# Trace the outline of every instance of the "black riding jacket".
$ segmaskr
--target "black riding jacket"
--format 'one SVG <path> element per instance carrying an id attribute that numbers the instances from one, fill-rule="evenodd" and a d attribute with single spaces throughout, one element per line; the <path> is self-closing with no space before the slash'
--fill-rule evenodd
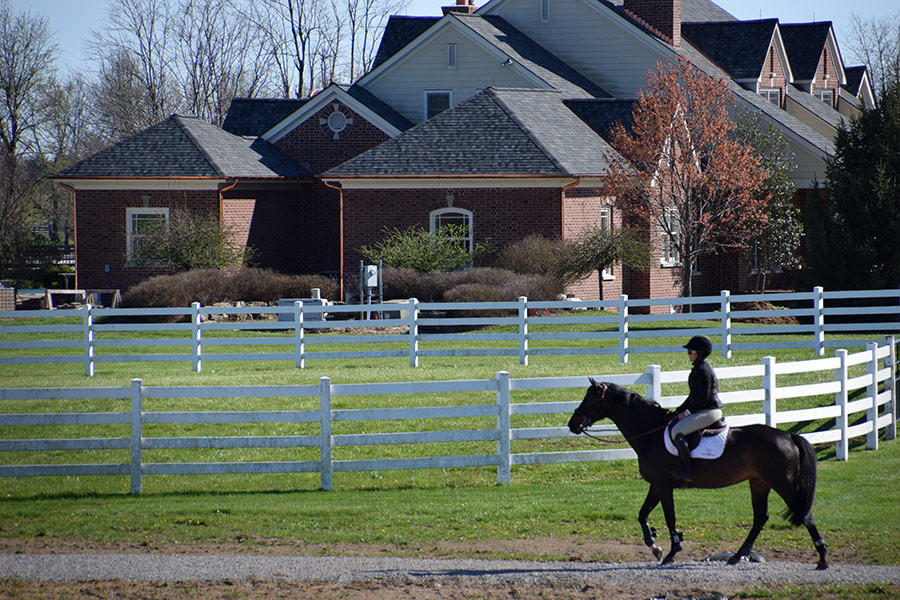
<path id="1" fill-rule="evenodd" d="M 698 357 L 695 361 L 688 380 L 690 392 L 686 400 L 678 407 L 677 412 L 689 411 L 694 414 L 702 410 L 723 408 L 723 404 L 718 396 L 718 380 L 712 367 L 704 357 Z"/>

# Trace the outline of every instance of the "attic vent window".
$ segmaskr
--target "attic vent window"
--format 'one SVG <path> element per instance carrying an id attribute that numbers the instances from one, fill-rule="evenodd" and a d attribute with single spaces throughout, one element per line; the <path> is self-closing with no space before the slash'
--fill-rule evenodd
<path id="1" fill-rule="evenodd" d="M 448 69 L 456 69 L 457 65 L 457 59 L 456 44 L 451 43 L 447 45 L 447 65 Z"/>
<path id="2" fill-rule="evenodd" d="M 332 112 L 325 118 L 320 118 L 320 125 L 326 126 L 333 134 L 333 140 L 340 140 L 340 133 L 344 131 L 348 125 L 353 123 L 353 117 L 348 117 L 340 110 L 340 106 L 337 104 L 332 105 Z"/>
<path id="3" fill-rule="evenodd" d="M 540 0 L 540 23 L 550 23 L 550 0 Z"/>

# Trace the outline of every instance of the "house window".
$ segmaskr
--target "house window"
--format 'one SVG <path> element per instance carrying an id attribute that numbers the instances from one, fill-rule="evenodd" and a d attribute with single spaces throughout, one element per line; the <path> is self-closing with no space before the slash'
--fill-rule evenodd
<path id="1" fill-rule="evenodd" d="M 550 0 L 540 0 L 540 23 L 550 23 Z"/>
<path id="2" fill-rule="evenodd" d="M 662 266 L 676 266 L 680 264 L 681 260 L 679 248 L 680 244 L 680 224 L 677 210 L 671 208 L 666 210 L 664 217 L 665 221 L 661 226 L 660 241 L 660 261 Z"/>
<path id="3" fill-rule="evenodd" d="M 777 88 L 766 88 L 760 90 L 759 94 L 769 102 L 777 106 L 780 106 L 780 90 Z"/>
<path id="4" fill-rule="evenodd" d="M 430 213 L 430 229 L 431 233 L 435 233 L 443 227 L 450 225 L 455 227 L 453 238 L 463 246 L 467 252 L 472 252 L 474 247 L 473 240 L 472 212 L 467 210 L 451 207 L 435 210 Z"/>
<path id="5" fill-rule="evenodd" d="M 833 106 L 833 90 L 829 89 L 814 89 L 812 94 L 821 101 L 829 106 Z"/>
<path id="6" fill-rule="evenodd" d="M 169 208 L 142 208 L 126 208 L 126 248 L 127 260 L 130 262 L 136 250 L 140 248 L 140 244 L 143 237 L 155 226 L 161 223 L 168 223 L 169 215 Z"/>
<path id="7" fill-rule="evenodd" d="M 431 118 L 447 109 L 451 106 L 451 91 L 425 91 L 425 116 L 426 120 Z"/>
<path id="8" fill-rule="evenodd" d="M 456 69 L 457 65 L 457 49 L 456 44 L 447 44 L 447 65 L 448 69 Z"/>

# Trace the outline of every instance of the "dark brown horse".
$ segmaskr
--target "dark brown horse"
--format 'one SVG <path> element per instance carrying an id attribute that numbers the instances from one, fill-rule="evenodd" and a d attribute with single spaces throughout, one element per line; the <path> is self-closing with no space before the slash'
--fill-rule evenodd
<path id="1" fill-rule="evenodd" d="M 732 565 L 749 556 L 756 539 L 768 519 L 768 497 L 772 488 L 783 498 L 788 507 L 785 516 L 793 525 L 806 525 L 819 556 L 816 569 L 827 569 L 826 546 L 815 525 L 811 510 L 814 498 L 817 476 L 816 456 L 809 442 L 800 436 L 762 425 L 731 428 L 723 455 L 716 460 L 694 460 L 691 488 L 721 488 L 749 480 L 752 498 L 753 524 L 747 538 L 728 562 Z M 670 551 L 661 564 L 670 563 L 682 548 L 683 535 L 677 531 L 673 495 L 674 488 L 681 486 L 681 482 L 673 472 L 677 472 L 677 458 L 665 450 L 662 430 L 673 415 L 655 402 L 648 401 L 635 392 L 611 383 L 599 383 L 590 378 L 591 385 L 567 425 L 576 435 L 603 418 L 610 418 L 637 454 L 640 474 L 651 485 L 638 517 L 645 543 L 658 559 L 663 555 L 647 522 L 650 512 L 661 502 L 672 542 Z"/>

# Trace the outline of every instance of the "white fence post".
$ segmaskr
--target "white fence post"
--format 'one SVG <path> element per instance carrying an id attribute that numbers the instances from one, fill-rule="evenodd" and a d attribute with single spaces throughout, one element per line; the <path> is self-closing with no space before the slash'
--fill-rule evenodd
<path id="1" fill-rule="evenodd" d="M 521 365 L 528 366 L 528 316 L 527 297 L 521 295 L 518 300 L 519 304 L 519 360 Z"/>
<path id="2" fill-rule="evenodd" d="M 497 399 L 498 410 L 497 425 L 499 435 L 497 445 L 498 462 L 497 479 L 498 485 L 510 486 L 511 472 L 511 429 L 510 406 L 510 372 L 501 371 L 496 374 L 498 384 Z"/>
<path id="3" fill-rule="evenodd" d="M 416 298 L 409 298 L 409 325 L 410 367 L 418 367 L 418 339 L 419 303 Z"/>
<path id="4" fill-rule="evenodd" d="M 620 360 L 621 363 L 628 363 L 628 337 L 629 333 L 628 312 L 628 295 L 624 294 L 620 295 L 618 308 L 619 316 Z"/>
<path id="5" fill-rule="evenodd" d="M 202 317 L 199 311 L 201 304 L 198 302 L 192 302 L 191 307 L 192 337 L 193 372 L 201 372 L 202 368 L 202 328 L 201 330 Z"/>
<path id="6" fill-rule="evenodd" d="M 836 427 L 841 431 L 841 438 L 836 444 L 836 460 L 848 460 L 849 452 L 848 425 L 848 414 L 847 410 L 848 396 L 847 381 L 848 377 L 847 358 L 847 349 L 837 349 L 836 354 L 840 361 L 840 365 L 835 374 L 835 378 L 840 384 L 840 391 L 836 393 L 835 403 L 840 407 L 840 414 L 836 421 Z"/>
<path id="7" fill-rule="evenodd" d="M 132 379 L 131 386 L 131 399 L 132 403 L 131 414 L 131 434 L 130 438 L 131 456 L 130 472 L 131 482 L 131 494 L 140 494 L 142 490 L 142 380 L 138 378 Z"/>
<path id="8" fill-rule="evenodd" d="M 879 346 L 877 342 L 869 342 L 867 345 L 867 351 L 871 353 L 871 357 L 867 364 L 867 374 L 872 378 L 867 388 L 867 395 L 872 400 L 872 405 L 867 411 L 867 420 L 872 423 L 872 431 L 867 434 L 866 447 L 870 450 L 877 450 L 879 433 L 878 428 L 878 405 L 877 401 L 878 393 L 878 384 L 877 379 L 878 367 L 877 350 Z"/>
<path id="9" fill-rule="evenodd" d="M 651 364 L 647 366 L 647 372 L 650 377 L 650 381 L 647 387 L 647 399 L 651 401 L 660 402 L 662 397 L 661 390 L 661 366 L 659 365 Z"/>
<path id="10" fill-rule="evenodd" d="M 762 384 L 764 395 L 762 407 L 765 418 L 765 424 L 772 427 L 777 427 L 777 414 L 776 375 L 775 370 L 776 358 L 772 356 L 763 357 L 764 372 Z"/>
<path id="11" fill-rule="evenodd" d="M 93 317 L 93 307 L 90 303 L 84 306 L 85 311 L 83 320 L 84 334 L 84 342 L 85 376 L 94 376 L 95 368 L 95 351 L 94 340 Z"/>
<path id="12" fill-rule="evenodd" d="M 321 489 L 329 492 L 332 488 L 332 477 L 333 473 L 332 454 L 332 425 L 331 402 L 331 381 L 330 377 L 320 377 L 320 459 Z"/>
<path id="13" fill-rule="evenodd" d="M 305 369 L 305 330 L 304 326 L 305 318 L 302 301 L 294 301 L 294 308 L 295 338 L 296 368 Z"/>
<path id="14" fill-rule="evenodd" d="M 888 357 L 886 357 L 886 365 L 889 369 L 889 376 L 884 385 L 886 390 L 890 390 L 890 398 L 887 410 L 891 416 L 890 423 L 885 429 L 885 440 L 891 440 L 896 439 L 897 403 L 897 366 L 896 343 L 894 336 L 885 336 L 884 341 L 890 348 L 890 352 Z"/>
<path id="15" fill-rule="evenodd" d="M 813 307 L 815 311 L 814 317 L 814 331 L 816 346 L 816 356 L 824 356 L 825 350 L 824 314 L 823 313 L 824 307 L 823 288 L 818 286 L 813 289 Z"/>
<path id="16" fill-rule="evenodd" d="M 722 331 L 721 335 L 722 349 L 722 357 L 728 359 L 732 358 L 731 345 L 731 309 L 730 294 L 729 290 L 721 290 L 721 323 Z"/>

